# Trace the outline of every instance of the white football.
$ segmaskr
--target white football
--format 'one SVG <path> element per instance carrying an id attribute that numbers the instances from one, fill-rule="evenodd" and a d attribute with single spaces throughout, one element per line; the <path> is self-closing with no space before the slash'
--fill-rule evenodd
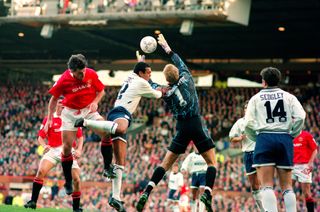
<path id="1" fill-rule="evenodd" d="M 145 36 L 145 37 L 141 39 L 140 43 L 140 47 L 143 52 L 147 53 L 151 53 L 155 51 L 157 47 L 157 42 L 155 38 L 151 36 Z"/>

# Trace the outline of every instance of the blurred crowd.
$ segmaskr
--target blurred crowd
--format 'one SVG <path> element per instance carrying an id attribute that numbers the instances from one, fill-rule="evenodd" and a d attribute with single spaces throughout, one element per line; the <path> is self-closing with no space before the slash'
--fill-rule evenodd
<path id="1" fill-rule="evenodd" d="M 38 146 L 37 133 L 47 110 L 47 104 L 49 100 L 48 87 L 41 84 L 29 84 L 25 82 L 17 82 L 0 85 L 0 150 L 0 175 L 15 176 L 35 176 L 42 153 Z M 250 88 L 236 88 L 218 89 L 213 88 L 209 89 L 198 89 L 199 99 L 204 120 L 216 144 L 218 171 L 215 188 L 219 193 L 214 196 L 215 202 L 215 211 L 255 211 L 254 201 L 250 195 L 250 185 L 246 179 L 244 166 L 240 155 L 232 158 L 224 154 L 224 150 L 232 148 L 239 148 L 239 146 L 230 144 L 227 137 L 228 131 L 235 121 L 243 115 L 243 103 L 259 90 Z M 128 138 L 128 158 L 123 178 L 125 185 L 123 191 L 123 197 L 129 212 L 133 207 L 137 200 L 137 196 L 147 184 L 155 167 L 160 163 L 175 132 L 175 122 L 164 104 L 161 100 L 143 99 L 133 117 L 147 120 L 146 127 L 141 131 L 130 134 Z M 102 175 L 103 168 L 100 148 L 99 137 L 89 130 L 85 129 L 85 141 L 83 153 L 80 161 L 82 181 L 108 182 Z M 302 103 L 307 113 L 306 128 L 314 137 L 319 145 L 320 139 L 320 101 L 317 88 L 287 88 L 290 92 L 295 94 Z M 110 187 L 103 189 L 96 187 L 81 190 L 83 194 L 81 201 L 86 209 L 104 211 L 110 211 L 107 201 L 110 193 Z M 71 198 L 64 198 L 64 191 L 58 189 L 51 191 L 57 184 L 47 185 L 38 203 L 43 207 L 70 207 Z M 166 201 L 166 192 L 167 178 L 160 183 L 148 206 L 151 211 L 165 211 Z M 106 96 L 98 108 L 104 117 L 112 107 L 119 88 L 115 87 L 106 87 Z M 320 173 L 315 171 L 320 169 L 320 158 L 318 153 L 314 168 L 312 190 L 315 198 L 320 198 Z M 24 200 L 28 199 L 23 191 L 11 191 L 7 197 L 2 197 L 0 189 L 0 202 L 10 202 L 10 195 L 12 203 L 20 201 L 13 201 L 15 197 L 20 197 Z M 48 178 L 54 181 L 63 178 L 61 167 L 59 166 L 50 172 Z M 301 196 L 301 189 L 297 183 L 294 188 L 299 200 L 299 210 L 304 206 Z M 247 195 L 229 195 L 224 191 L 242 192 Z M 281 197 L 280 187 L 277 187 L 279 199 Z M 187 187 L 190 183 L 186 176 L 185 182 Z M 187 154 L 180 157 L 181 163 Z M 192 151 L 191 144 L 186 153 Z M 320 207 L 319 199 L 317 206 Z"/>

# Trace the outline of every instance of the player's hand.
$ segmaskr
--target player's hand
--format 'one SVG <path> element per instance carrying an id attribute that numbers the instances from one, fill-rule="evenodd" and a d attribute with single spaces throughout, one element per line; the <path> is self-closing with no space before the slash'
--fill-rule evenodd
<path id="1" fill-rule="evenodd" d="M 245 140 L 247 137 L 245 134 L 241 134 L 243 135 L 240 135 L 241 141 Z"/>
<path id="2" fill-rule="evenodd" d="M 176 198 L 178 198 L 179 192 L 179 190 L 176 190 L 173 196 Z"/>
<path id="3" fill-rule="evenodd" d="M 75 150 L 73 154 L 73 155 L 75 159 L 79 159 L 81 157 L 82 153 L 80 150 Z"/>
<path id="4" fill-rule="evenodd" d="M 313 171 L 314 166 L 313 163 L 308 163 L 308 167 L 309 173 Z"/>
<path id="5" fill-rule="evenodd" d="M 169 54 L 171 51 L 171 49 L 164 37 L 163 34 L 159 34 L 157 40 L 158 38 L 158 44 L 164 49 L 167 54 Z"/>
<path id="6" fill-rule="evenodd" d="M 89 107 L 89 111 L 92 112 L 96 112 L 98 108 L 98 104 L 94 102 L 92 102 Z"/>
<path id="7" fill-rule="evenodd" d="M 51 147 L 49 145 L 45 145 L 43 146 L 44 150 L 44 154 L 50 151 Z"/>
<path id="8" fill-rule="evenodd" d="M 136 57 L 138 62 L 145 62 L 145 55 L 140 55 L 139 51 L 137 49 L 136 53 Z"/>

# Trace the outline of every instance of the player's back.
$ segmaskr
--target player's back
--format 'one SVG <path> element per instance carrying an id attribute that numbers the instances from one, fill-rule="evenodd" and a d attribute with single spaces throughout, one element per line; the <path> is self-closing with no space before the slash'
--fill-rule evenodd
<path id="1" fill-rule="evenodd" d="M 119 92 L 115 103 L 115 107 L 122 106 L 132 114 L 136 109 L 141 99 L 141 97 L 154 98 L 160 98 L 161 96 L 161 92 L 156 90 L 152 89 L 149 83 L 145 80 L 134 73 L 131 73 L 128 78 L 124 82 Z"/>
<path id="2" fill-rule="evenodd" d="M 296 97 L 289 93 L 279 88 L 269 88 L 267 89 L 263 89 L 250 100 L 247 111 L 248 109 L 249 119 L 246 114 L 246 118 L 250 123 L 253 127 L 258 133 L 271 131 L 274 132 L 282 132 L 289 133 L 292 129 L 293 123 L 293 119 L 304 119 L 305 114 L 303 109 Z M 251 122 L 255 122 L 254 124 Z"/>

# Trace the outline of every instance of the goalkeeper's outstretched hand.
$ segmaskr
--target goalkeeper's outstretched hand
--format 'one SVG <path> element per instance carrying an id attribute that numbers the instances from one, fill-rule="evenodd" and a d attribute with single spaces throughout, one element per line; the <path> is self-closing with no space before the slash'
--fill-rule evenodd
<path id="1" fill-rule="evenodd" d="M 145 62 L 145 55 L 140 55 L 139 51 L 137 49 L 136 53 L 136 57 L 138 62 Z"/>
<path id="2" fill-rule="evenodd" d="M 158 44 L 164 49 L 167 54 L 169 54 L 171 51 L 171 49 L 164 37 L 163 34 L 159 34 L 157 40 L 158 38 Z"/>

